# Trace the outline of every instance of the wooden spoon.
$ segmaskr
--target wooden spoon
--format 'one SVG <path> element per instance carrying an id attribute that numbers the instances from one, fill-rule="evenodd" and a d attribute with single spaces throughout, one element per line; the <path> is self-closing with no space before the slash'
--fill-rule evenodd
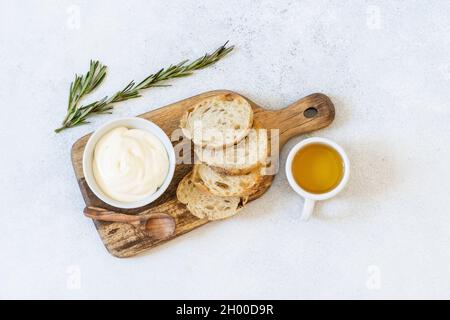
<path id="1" fill-rule="evenodd" d="M 173 217 L 167 214 L 161 213 L 155 213 L 139 215 L 133 215 L 123 214 L 96 207 L 86 207 L 84 210 L 84 215 L 95 220 L 111 222 L 128 223 L 151 235 L 156 240 L 163 240 L 168 238 L 174 234 L 176 225 Z"/>

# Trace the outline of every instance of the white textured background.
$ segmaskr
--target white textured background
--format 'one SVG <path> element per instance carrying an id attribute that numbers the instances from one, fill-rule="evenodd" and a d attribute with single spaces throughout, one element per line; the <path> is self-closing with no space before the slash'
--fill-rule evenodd
<path id="1" fill-rule="evenodd" d="M 444 0 L 424 1 L 178 1 L 30 1 L 0 0 L 0 208 L 1 215 L 0 298 L 416 298 L 450 298 L 450 172 L 449 168 L 450 114 L 450 3 Z M 118 260 L 106 252 L 91 221 L 82 217 L 84 203 L 78 189 L 70 162 L 70 147 L 75 140 L 110 119 L 138 114 L 205 91 L 220 88 L 235 90 L 270 108 L 280 108 L 312 92 L 325 92 L 335 101 L 337 115 L 334 124 L 314 135 L 331 138 L 346 147 L 353 165 L 349 186 L 337 199 L 318 205 L 315 218 L 306 224 L 299 221 L 302 200 L 289 187 L 282 170 L 267 194 L 236 218 L 206 226 L 137 258 Z M 235 52 L 218 64 L 191 77 L 173 82 L 173 87 L 150 90 L 141 99 L 119 104 L 114 115 L 95 118 L 92 124 L 57 134 L 52 133 L 64 116 L 69 84 L 76 72 L 86 72 L 90 58 L 98 58 L 110 67 L 107 81 L 90 99 L 114 92 L 132 79 L 140 79 L 164 66 L 211 51 L 228 39 L 237 46 Z M 304 137 L 299 137 L 286 146 L 282 154 L 283 161 L 290 147 Z"/>

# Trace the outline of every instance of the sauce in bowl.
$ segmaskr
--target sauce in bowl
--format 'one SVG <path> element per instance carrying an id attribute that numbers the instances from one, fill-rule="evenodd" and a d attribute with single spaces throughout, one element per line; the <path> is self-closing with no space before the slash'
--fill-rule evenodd
<path id="1" fill-rule="evenodd" d="M 146 130 L 138 129 L 129 129 L 125 127 L 117 127 L 108 132 L 100 138 L 95 147 L 92 163 L 93 174 L 96 182 L 101 191 L 109 197 L 114 200 L 127 203 L 141 200 L 156 192 L 159 187 L 163 184 L 169 172 L 169 158 L 166 150 L 162 142 L 154 135 Z"/>

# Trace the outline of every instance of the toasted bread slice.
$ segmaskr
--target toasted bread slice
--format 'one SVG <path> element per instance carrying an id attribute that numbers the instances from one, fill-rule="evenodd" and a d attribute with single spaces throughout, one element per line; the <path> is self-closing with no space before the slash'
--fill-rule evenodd
<path id="1" fill-rule="evenodd" d="M 229 147 L 218 149 L 212 149 L 195 147 L 195 152 L 200 161 L 212 167 L 219 173 L 230 175 L 245 175 L 259 167 L 265 165 L 266 163 L 269 152 L 269 143 L 266 129 L 252 129 L 249 133 L 246 138 L 239 143 Z"/>
<path id="2" fill-rule="evenodd" d="M 210 194 L 223 197 L 236 196 L 246 197 L 254 192 L 253 189 L 262 178 L 259 167 L 243 175 L 229 175 L 223 174 L 204 164 L 197 164 L 194 166 L 192 180 L 196 187 L 201 191 Z"/>
<path id="3" fill-rule="evenodd" d="M 203 193 L 197 190 L 192 180 L 192 173 L 188 173 L 179 184 L 177 190 L 177 197 L 179 201 L 187 205 L 187 209 L 195 216 L 201 219 L 216 220 L 224 219 L 235 215 L 242 206 L 242 202 L 241 198 L 237 196 L 233 197 L 220 197 Z"/>
<path id="4" fill-rule="evenodd" d="M 246 202 L 252 201 L 262 196 L 270 187 L 274 178 L 274 175 L 263 175 L 256 185 L 252 188 L 252 193 L 247 196 L 246 198 Z"/>
<path id="5" fill-rule="evenodd" d="M 191 178 L 192 174 L 192 172 L 190 172 L 184 177 L 178 185 L 176 193 L 177 198 L 181 203 L 186 204 L 188 203 L 195 189 L 195 187 Z"/>
<path id="6" fill-rule="evenodd" d="M 207 148 L 220 148 L 238 143 L 247 135 L 253 123 L 253 111 L 248 101 L 239 95 L 231 93 L 217 95 L 201 101 L 187 110 L 179 122 L 185 136 L 192 140 L 197 145 Z"/>

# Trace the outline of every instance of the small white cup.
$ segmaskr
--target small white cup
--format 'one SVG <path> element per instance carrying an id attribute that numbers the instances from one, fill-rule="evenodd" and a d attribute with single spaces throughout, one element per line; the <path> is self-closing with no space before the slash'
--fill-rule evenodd
<path id="1" fill-rule="evenodd" d="M 286 175 L 289 183 L 293 190 L 305 199 L 302 213 L 301 220 L 307 221 L 312 214 L 316 201 L 325 200 L 329 199 L 335 196 L 344 188 L 348 181 L 350 169 L 350 163 L 348 157 L 343 148 L 331 140 L 323 138 L 314 137 L 303 140 L 293 147 L 289 153 L 286 163 Z M 310 144 L 324 144 L 336 150 L 342 158 L 344 169 L 342 178 L 338 185 L 332 190 L 326 193 L 318 194 L 311 193 L 306 191 L 299 186 L 295 180 L 292 173 L 292 161 L 299 150 Z"/>

